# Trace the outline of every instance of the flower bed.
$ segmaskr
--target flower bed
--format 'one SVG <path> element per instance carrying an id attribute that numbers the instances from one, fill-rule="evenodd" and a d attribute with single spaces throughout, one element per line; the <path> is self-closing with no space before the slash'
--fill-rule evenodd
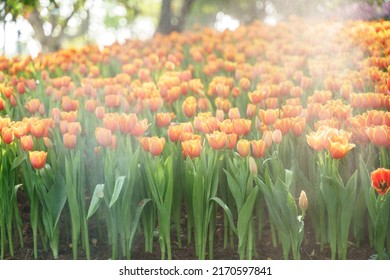
<path id="1" fill-rule="evenodd" d="M 90 258 L 91 226 L 97 227 L 99 238 L 110 244 L 112 258 L 132 258 L 134 242 L 142 239 L 145 252 L 152 252 L 157 237 L 162 259 L 172 259 L 172 241 L 183 247 L 182 232 L 186 233 L 185 246 L 192 248 L 199 259 L 213 259 L 217 214 L 223 213 L 223 248 L 232 247 L 243 260 L 258 256 L 258 241 L 268 237 L 284 258 L 300 259 L 305 220 L 310 219 L 315 239 L 323 247 L 330 246 L 330 258 L 347 259 L 348 243 L 367 244 L 375 249 L 379 259 L 386 258 L 390 247 L 389 206 L 390 88 L 390 23 L 353 21 L 342 24 L 337 22 L 307 23 L 296 18 L 273 27 L 258 22 L 222 33 L 206 28 L 190 32 L 160 36 L 144 42 L 134 40 L 100 49 L 93 45 L 30 57 L 0 58 L 0 164 L 0 209 L 1 257 L 14 254 L 14 246 L 24 246 L 23 225 L 18 202 L 20 195 L 28 200 L 34 258 L 38 258 L 39 247 L 49 251 L 57 259 L 62 238 L 71 239 L 73 258 Z M 265 227 L 270 229 L 270 237 L 262 234 Z"/>

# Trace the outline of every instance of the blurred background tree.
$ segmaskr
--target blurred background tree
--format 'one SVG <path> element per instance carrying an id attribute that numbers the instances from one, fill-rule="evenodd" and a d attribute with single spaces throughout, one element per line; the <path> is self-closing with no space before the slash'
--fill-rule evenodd
<path id="1" fill-rule="evenodd" d="M 236 28 L 241 24 L 247 24 L 255 20 L 260 20 L 269 23 L 274 23 L 293 14 L 306 17 L 324 18 L 328 17 L 372 19 L 379 17 L 387 17 L 390 12 L 390 0 L 385 0 L 277 0 L 135 0 L 0 0 L 0 23 L 2 27 L 0 39 L 5 54 L 5 45 L 12 39 L 16 37 L 17 53 L 22 51 L 19 38 L 28 32 L 26 26 L 30 26 L 32 37 L 39 42 L 40 49 L 45 52 L 57 50 L 69 43 L 73 44 L 78 41 L 84 44 L 89 41 L 106 44 L 117 40 L 139 36 L 144 39 L 156 32 L 166 34 L 174 31 L 180 32 L 195 24 L 200 24 L 214 27 L 219 30 Z M 23 40 L 28 43 L 28 38 Z M 12 31 L 7 32 L 7 28 Z M 135 31 L 140 28 L 140 32 Z M 148 31 L 143 30 L 147 27 Z M 103 30 L 100 25 L 104 26 Z"/>

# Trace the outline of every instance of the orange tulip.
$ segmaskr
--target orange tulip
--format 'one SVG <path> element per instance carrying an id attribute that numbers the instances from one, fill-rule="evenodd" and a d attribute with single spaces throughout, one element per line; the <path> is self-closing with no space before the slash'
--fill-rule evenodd
<path id="1" fill-rule="evenodd" d="M 96 100 L 94 99 L 90 99 L 85 102 L 85 108 L 87 112 L 93 113 L 95 111 L 97 104 Z"/>
<path id="2" fill-rule="evenodd" d="M 34 169 L 40 169 L 44 167 L 46 162 L 47 154 L 47 152 L 41 151 L 30 151 L 29 153 L 29 157 L 31 164 Z"/>
<path id="3" fill-rule="evenodd" d="M 229 118 L 232 119 L 239 119 L 240 117 L 240 112 L 238 107 L 233 107 L 235 108 L 230 108 L 228 114 Z"/>
<path id="4" fill-rule="evenodd" d="M 75 135 L 80 134 L 82 129 L 81 128 L 81 124 L 78 122 L 69 122 L 68 125 L 68 133 Z"/>
<path id="5" fill-rule="evenodd" d="M 248 93 L 248 96 L 250 100 L 253 104 L 258 104 L 262 102 L 265 96 L 265 93 L 263 91 L 257 90 L 256 91 Z"/>
<path id="6" fill-rule="evenodd" d="M 71 99 L 67 96 L 63 96 L 62 98 L 61 107 L 62 105 L 62 110 L 69 112 L 70 111 L 74 111 L 78 109 L 79 105 L 79 101 L 77 100 L 73 100 Z"/>
<path id="7" fill-rule="evenodd" d="M 14 138 L 14 134 L 12 129 L 7 127 L 3 127 L 1 131 L 1 133 L 2 139 L 5 144 L 9 144 L 12 143 L 12 142 Z"/>
<path id="8" fill-rule="evenodd" d="M 135 113 L 127 114 L 122 113 L 118 118 L 120 131 L 124 134 L 129 134 L 135 126 L 137 121 L 138 121 L 137 115 Z"/>
<path id="9" fill-rule="evenodd" d="M 330 141 L 330 144 L 329 151 L 332 157 L 336 159 L 340 159 L 344 157 L 348 151 L 355 147 L 355 145 L 347 142 L 346 141 L 342 142 L 334 142 Z"/>
<path id="10" fill-rule="evenodd" d="M 236 146 L 237 140 L 237 134 L 233 133 L 227 135 L 227 147 L 228 149 L 232 149 Z"/>
<path id="11" fill-rule="evenodd" d="M 28 130 L 28 126 L 27 123 L 23 122 L 17 122 L 12 126 L 12 130 L 15 136 L 15 137 L 19 138 L 27 134 Z"/>
<path id="12" fill-rule="evenodd" d="M 389 140 L 390 130 L 388 126 L 384 125 L 380 126 L 378 126 L 370 127 L 366 129 L 366 133 L 369 138 L 371 142 L 378 146 L 382 147 L 390 145 L 389 144 Z"/>
<path id="13" fill-rule="evenodd" d="M 148 128 L 150 124 L 148 124 L 147 119 L 144 119 L 140 121 L 137 121 L 134 127 L 131 131 L 130 133 L 135 136 L 138 137 L 143 135 Z"/>
<path id="14" fill-rule="evenodd" d="M 97 141 L 100 146 L 107 147 L 111 146 L 112 140 L 112 134 L 111 130 L 105 128 L 99 127 L 98 126 L 95 130 L 95 136 Z"/>
<path id="15" fill-rule="evenodd" d="M 295 136 L 297 137 L 303 134 L 305 128 L 306 122 L 305 118 L 299 117 L 291 119 L 290 126 L 291 124 L 291 130 L 294 135 Z"/>
<path id="16" fill-rule="evenodd" d="M 105 107 L 101 106 L 97 106 L 99 107 L 96 107 L 95 112 L 96 117 L 99 119 L 103 119 L 105 114 Z"/>
<path id="17" fill-rule="evenodd" d="M 23 150 L 27 151 L 31 151 L 33 148 L 33 140 L 31 135 L 25 135 L 20 138 L 22 149 L 23 147 Z"/>
<path id="18" fill-rule="evenodd" d="M 233 122 L 234 133 L 238 134 L 239 135 L 246 135 L 250 132 L 252 121 L 247 119 L 234 119 Z"/>
<path id="19" fill-rule="evenodd" d="M 39 99 L 32 99 L 26 103 L 25 107 L 30 114 L 34 114 L 38 112 L 39 111 L 39 107 L 41 103 L 40 103 Z"/>
<path id="20" fill-rule="evenodd" d="M 250 147 L 250 142 L 248 140 L 242 139 L 237 142 L 237 150 L 239 154 L 241 157 L 245 157 L 249 155 Z"/>
<path id="21" fill-rule="evenodd" d="M 74 149 L 76 146 L 76 135 L 74 134 L 69 133 L 65 133 L 64 135 L 63 133 L 63 141 L 65 148 L 70 149 Z"/>
<path id="22" fill-rule="evenodd" d="M 272 139 L 274 143 L 279 144 L 282 142 L 282 134 L 281 130 L 277 129 L 273 131 L 272 134 Z"/>
<path id="23" fill-rule="evenodd" d="M 255 117 L 257 110 L 257 106 L 255 104 L 249 103 L 248 102 L 247 107 L 246 114 L 248 118 L 252 118 Z"/>
<path id="24" fill-rule="evenodd" d="M 26 87 L 24 83 L 22 82 L 18 82 L 17 85 L 17 90 L 19 94 L 24 94 L 26 90 Z"/>
<path id="25" fill-rule="evenodd" d="M 150 138 L 148 137 L 142 137 L 138 138 L 139 143 L 140 143 L 143 150 L 147 152 L 149 152 L 149 148 L 150 148 L 149 142 Z"/>
<path id="26" fill-rule="evenodd" d="M 182 148 L 183 153 L 184 157 L 188 157 L 193 158 L 199 157 L 201 152 L 202 148 L 201 140 L 197 139 L 193 140 L 189 140 L 181 142 Z"/>
<path id="27" fill-rule="evenodd" d="M 219 128 L 221 132 L 225 132 L 226 134 L 230 134 L 234 132 L 233 122 L 229 119 L 225 119 L 227 120 L 223 120 L 220 124 L 219 122 Z"/>
<path id="28" fill-rule="evenodd" d="M 257 158 L 264 157 L 264 154 L 265 156 L 267 146 L 265 141 L 263 140 L 252 140 L 251 143 L 252 151 L 252 155 Z"/>
<path id="29" fill-rule="evenodd" d="M 318 151 L 320 151 L 324 149 L 324 142 L 322 137 L 320 134 L 313 132 L 312 132 L 308 135 L 306 135 L 306 139 L 309 146 L 315 150 Z"/>
<path id="30" fill-rule="evenodd" d="M 225 147 L 227 142 L 227 134 L 223 132 L 217 131 L 213 131 L 213 133 L 211 134 L 206 134 L 206 137 L 210 146 L 215 150 L 219 150 Z"/>
<path id="31" fill-rule="evenodd" d="M 182 109 L 185 115 L 189 118 L 194 116 L 196 112 L 197 104 L 196 99 L 192 96 L 185 99 L 182 105 Z"/>
<path id="32" fill-rule="evenodd" d="M 163 99 L 160 97 L 152 97 L 147 100 L 147 103 L 151 112 L 156 112 L 160 108 L 163 106 Z"/>
<path id="33" fill-rule="evenodd" d="M 380 195 L 385 195 L 390 189 L 390 170 L 388 169 L 382 168 L 378 168 L 378 169 L 374 171 L 371 173 L 371 177 L 372 185 L 375 189 Z"/>
<path id="34" fill-rule="evenodd" d="M 289 131 L 291 126 L 290 123 L 290 118 L 285 118 L 283 119 L 277 119 L 273 125 L 273 127 L 276 129 L 278 129 L 283 133 L 281 134 L 286 135 Z"/>
<path id="35" fill-rule="evenodd" d="M 164 127 L 168 126 L 170 122 L 171 122 L 174 117 L 174 112 L 170 113 L 160 112 L 162 113 L 157 113 L 155 117 L 157 126 L 160 127 Z"/>
<path id="36" fill-rule="evenodd" d="M 263 123 L 268 126 L 273 124 L 277 119 L 279 115 L 279 109 L 268 109 L 266 110 L 259 110 L 259 115 Z"/>
<path id="37" fill-rule="evenodd" d="M 244 77 L 240 79 L 239 83 L 241 88 L 246 91 L 249 89 L 250 85 L 250 80 L 247 78 Z"/>
<path id="38" fill-rule="evenodd" d="M 159 138 L 155 136 L 154 136 L 150 138 L 149 139 L 149 149 L 150 153 L 154 156 L 157 156 L 161 154 L 163 150 L 165 143 L 165 138 L 163 137 Z"/>
<path id="39" fill-rule="evenodd" d="M 44 136 L 45 134 L 45 123 L 42 121 L 37 121 L 30 123 L 30 131 L 33 136 L 37 138 L 40 138 Z"/>
<path id="40" fill-rule="evenodd" d="M 180 138 L 182 130 L 182 126 L 180 125 L 171 125 L 168 127 L 168 131 L 167 133 L 169 138 L 171 142 L 177 142 Z"/>

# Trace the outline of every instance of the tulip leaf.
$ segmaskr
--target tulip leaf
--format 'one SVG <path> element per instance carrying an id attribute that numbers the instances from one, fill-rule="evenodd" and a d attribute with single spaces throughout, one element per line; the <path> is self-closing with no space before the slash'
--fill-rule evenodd
<path id="1" fill-rule="evenodd" d="M 246 238 L 247 240 L 246 236 L 248 232 L 248 225 L 250 222 L 250 220 L 253 216 L 253 210 L 256 199 L 259 191 L 259 187 L 255 186 L 250 193 L 245 203 L 242 207 L 238 214 L 237 229 L 239 240 L 239 247 L 245 246 Z"/>
<path id="2" fill-rule="evenodd" d="M 128 250 L 130 251 L 132 246 L 132 242 L 134 238 L 136 231 L 137 230 L 140 218 L 145 206 L 150 202 L 153 200 L 149 198 L 145 198 L 144 200 L 143 198 L 137 206 L 133 222 L 132 223 L 132 228 L 130 234 L 130 236 L 128 242 Z"/>
<path id="3" fill-rule="evenodd" d="M 87 220 L 95 213 L 99 206 L 103 197 L 104 197 L 104 184 L 98 184 L 95 188 L 94 192 L 92 196 L 91 202 L 89 208 L 87 216 Z"/>
<path id="4" fill-rule="evenodd" d="M 376 199 L 375 192 L 373 188 L 371 188 L 371 181 L 369 173 L 362 157 L 360 157 L 359 166 L 360 182 L 363 190 L 365 201 L 369 214 L 372 223 L 375 223 L 376 215 Z"/>
<path id="5" fill-rule="evenodd" d="M 47 194 L 46 198 L 48 201 L 49 210 L 49 214 L 51 214 L 54 223 L 53 226 L 55 227 L 59 220 L 62 211 L 65 205 L 66 199 L 67 201 L 67 196 L 65 184 L 65 180 L 62 175 L 62 174 L 58 172 L 55 177 L 55 182 L 53 186 L 52 186 Z"/>
<path id="6" fill-rule="evenodd" d="M 23 161 L 27 159 L 27 154 L 23 154 L 23 155 L 16 157 L 13 162 L 11 166 L 11 171 L 18 167 Z"/>
<path id="7" fill-rule="evenodd" d="M 233 217 L 231 210 L 229 208 L 220 198 L 216 197 L 213 197 L 209 199 L 213 201 L 214 201 L 220 205 L 226 214 L 227 215 L 230 226 L 234 233 L 237 234 L 237 229 L 234 224 Z"/>
<path id="8" fill-rule="evenodd" d="M 118 176 L 115 182 L 114 190 L 110 203 L 109 207 L 111 208 L 114 205 L 118 198 L 123 187 L 125 180 L 126 177 L 124 176 Z"/>

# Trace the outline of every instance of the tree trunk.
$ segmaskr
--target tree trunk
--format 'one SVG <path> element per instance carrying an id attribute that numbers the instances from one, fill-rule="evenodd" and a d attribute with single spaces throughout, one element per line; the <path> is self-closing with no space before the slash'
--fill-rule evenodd
<path id="1" fill-rule="evenodd" d="M 174 31 L 179 32 L 183 31 L 184 26 L 185 22 L 194 0 L 184 0 L 181 8 L 180 15 L 174 15 L 172 9 L 171 0 L 163 0 L 162 3 L 159 22 L 156 32 L 163 34 L 168 34 Z"/>

